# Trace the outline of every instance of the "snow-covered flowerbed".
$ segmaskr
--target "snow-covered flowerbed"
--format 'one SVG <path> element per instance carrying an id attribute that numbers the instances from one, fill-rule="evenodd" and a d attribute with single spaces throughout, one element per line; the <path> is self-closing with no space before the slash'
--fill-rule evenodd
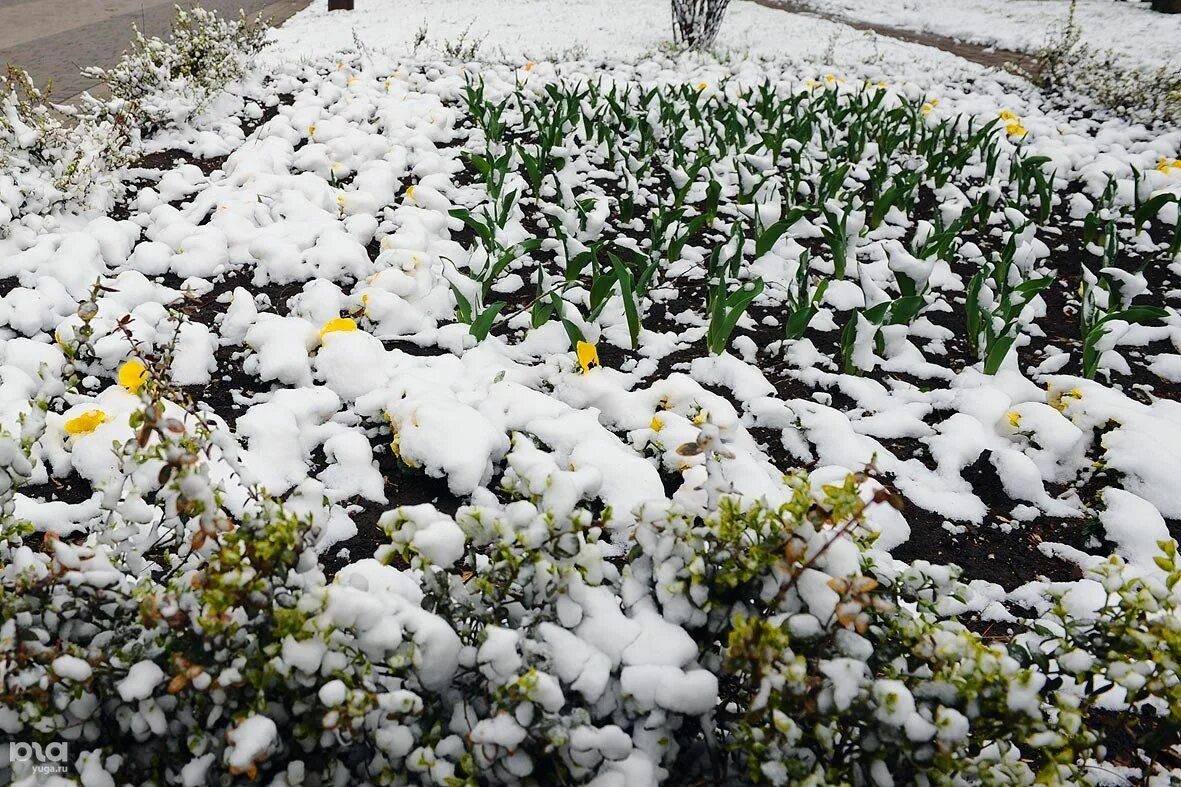
<path id="1" fill-rule="evenodd" d="M 1178 733 L 1181 580 L 1171 536 L 1181 518 L 1181 321 L 1177 308 L 1181 134 L 1042 112 L 1034 89 L 919 48 L 886 44 L 872 63 L 841 68 L 731 54 L 462 63 L 436 54 L 452 37 L 395 56 L 375 46 L 374 36 L 412 34 L 413 20 L 361 15 L 338 25 L 314 8 L 283 33 L 264 64 L 193 119 L 152 139 L 111 214 L 32 210 L 9 183 L 0 199 L 18 208 L 0 233 L 0 731 L 16 740 L 69 742 L 71 776 L 88 785 L 175 782 L 673 785 L 707 780 L 780 784 L 1169 783 Z M 297 59 L 296 39 L 313 30 L 352 42 L 359 48 Z M 734 21 L 766 20 L 762 41 L 795 18 L 740 4 Z M 30 763 L 0 762 L 0 772 L 36 784 Z M 531 13 L 567 12 L 565 3 L 530 3 Z"/>

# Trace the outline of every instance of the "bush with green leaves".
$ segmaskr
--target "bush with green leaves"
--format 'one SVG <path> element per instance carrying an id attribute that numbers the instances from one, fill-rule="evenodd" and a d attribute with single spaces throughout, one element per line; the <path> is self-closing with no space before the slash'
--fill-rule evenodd
<path id="1" fill-rule="evenodd" d="M 867 514 L 892 496 L 863 473 L 829 485 L 792 473 L 777 502 L 720 496 L 703 516 L 665 500 L 642 505 L 625 523 L 592 505 L 594 478 L 561 465 L 537 438 L 515 434 L 498 500 L 489 499 L 447 515 L 428 505 L 392 508 L 380 521 L 390 543 L 327 580 L 315 554 L 315 513 L 298 515 L 257 490 L 238 514 L 210 470 L 233 453 L 166 382 L 167 366 L 145 352 L 149 376 L 127 445 L 118 446 L 126 481 L 109 499 L 107 528 L 80 539 L 42 536 L 13 517 L 12 494 L 34 472 L 28 453 L 60 393 L 47 389 L 21 438 L 0 437 L 5 474 L 0 490 L 1 729 L 20 740 L 67 741 L 79 783 L 464 784 L 682 783 L 695 778 L 762 784 L 1075 784 L 1105 759 L 1105 730 L 1118 723 L 1142 733 L 1145 748 L 1177 742 L 1181 701 L 1181 573 L 1173 542 L 1163 543 L 1158 576 L 1137 576 L 1116 557 L 1087 569 L 1101 601 L 1080 615 L 1078 599 L 1053 587 L 1029 600 L 1035 611 L 1006 641 L 986 640 L 956 619 L 963 589 L 951 567 L 879 563 Z M 125 517 L 141 501 L 157 512 L 138 524 Z M 31 783 L 27 764 L 10 763 L 15 784 Z"/>

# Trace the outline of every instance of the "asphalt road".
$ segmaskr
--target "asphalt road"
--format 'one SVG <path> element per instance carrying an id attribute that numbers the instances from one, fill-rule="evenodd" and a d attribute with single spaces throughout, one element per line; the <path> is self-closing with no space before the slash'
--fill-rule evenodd
<path id="1" fill-rule="evenodd" d="M 196 3 L 177 0 L 0 0 L 0 64 L 11 63 L 25 68 L 41 88 L 53 81 L 52 101 L 63 102 L 92 87 L 94 83 L 78 75 L 81 67 L 96 65 L 106 67 L 112 66 L 129 44 L 136 26 L 147 35 L 166 37 L 175 5 L 190 6 Z M 200 5 L 223 14 L 236 15 L 240 8 L 251 14 L 262 12 L 277 24 L 305 6 L 308 0 L 202 0 Z"/>

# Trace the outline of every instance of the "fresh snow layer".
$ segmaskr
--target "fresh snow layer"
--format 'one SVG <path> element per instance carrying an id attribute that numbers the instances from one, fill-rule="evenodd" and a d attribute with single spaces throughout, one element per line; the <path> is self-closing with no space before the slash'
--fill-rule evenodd
<path id="1" fill-rule="evenodd" d="M 245 484 L 257 482 L 297 511 L 316 510 L 323 551 L 355 534 L 358 501 L 392 507 L 374 449 L 388 450 L 462 499 L 488 504 L 498 486 L 557 511 L 594 499 L 611 508 L 617 546 L 625 544 L 639 508 L 668 496 L 691 513 L 707 512 L 723 492 L 781 503 L 783 465 L 810 465 L 818 488 L 874 463 L 913 504 L 956 527 L 981 526 L 990 511 L 963 474 L 984 458 L 999 475 L 1016 525 L 1038 515 L 1080 519 L 1087 503 L 1069 485 L 1099 460 L 1122 478 L 1105 493 L 1107 535 L 1131 561 L 1143 562 L 1168 519 L 1181 518 L 1181 407 L 1162 399 L 1146 404 L 1108 386 L 1040 369 L 1003 368 L 995 377 L 939 364 L 941 329 L 923 319 L 877 348 L 857 347 L 863 365 L 932 382 L 930 386 L 841 374 L 808 338 L 783 346 L 790 377 L 810 393 L 784 397 L 760 367 L 749 337 L 721 356 L 697 358 L 657 376 L 658 361 L 703 335 L 701 315 L 686 311 L 680 334 L 645 332 L 643 352 L 627 366 L 581 372 L 561 325 L 552 321 L 510 342 L 496 335 L 477 345 L 457 317 L 450 276 L 479 262 L 455 237 L 459 227 L 446 211 L 480 203 L 481 189 L 461 182 L 463 66 L 406 55 L 420 25 L 436 46 L 463 33 L 484 39 L 481 52 L 511 61 L 479 67 L 491 91 L 504 95 L 518 84 L 591 75 L 643 84 L 744 85 L 771 78 L 800 91 L 835 67 L 815 62 L 835 39 L 841 85 L 884 77 L 895 100 L 937 99 L 929 111 L 993 119 L 1003 110 L 1019 111 L 1029 132 L 1026 150 L 1046 156 L 1093 196 L 1112 174 L 1126 194 L 1136 165 L 1154 189 L 1181 189 L 1177 176 L 1151 170 L 1161 157 L 1178 156 L 1178 135 L 1040 112 L 1040 97 L 1018 81 L 925 47 L 867 38 L 839 25 L 743 3 L 732 5 L 721 46 L 780 60 L 662 56 L 630 63 L 668 40 L 666 2 L 388 3 L 360 0 L 355 13 L 327 15 L 320 0 L 281 29 L 266 56 L 271 83 L 244 86 L 270 99 L 291 94 L 274 116 L 246 138 L 236 118 L 244 100 L 227 94 L 197 121 L 152 143 L 229 158 L 208 177 L 195 166 L 179 166 L 133 197 L 126 221 L 88 215 L 28 216 L 0 238 L 0 278 L 17 284 L 0 297 L 0 426 L 15 432 L 41 386 L 60 385 L 64 357 L 51 341 L 74 336 L 77 305 L 99 276 L 114 290 L 99 297 L 93 375 L 66 412 L 49 414 L 47 435 L 36 448 L 35 485 L 76 475 L 93 485 L 96 499 L 70 504 L 18 494 L 17 511 L 42 531 L 85 532 L 101 526 L 97 496 L 121 479 L 111 444 L 132 438 L 128 417 L 140 401 L 113 382 L 132 345 L 114 327 L 125 314 L 135 339 L 157 349 L 175 343 L 175 382 L 196 388 L 240 371 L 257 391 L 234 392 L 233 407 L 216 413 L 218 432 L 240 444 L 241 483 L 227 485 L 228 506 L 245 506 Z M 689 666 L 691 642 L 673 642 L 674 662 L 653 673 L 647 623 L 589 598 L 579 636 L 595 647 L 572 650 L 557 670 L 580 676 L 574 688 L 593 698 L 609 665 L 626 663 L 638 696 L 654 709 L 695 707 L 716 688 Z M 833 330 L 912 262 L 899 242 L 879 232 L 856 264 L 861 280 L 832 287 L 813 330 Z M 400 510 L 400 533 L 441 566 L 461 557 L 463 541 L 454 524 L 430 508 Z M 165 306 L 225 286 L 212 325 L 189 322 L 176 335 Z M 907 515 L 879 505 L 869 513 L 882 559 L 912 536 Z M 456 648 L 448 634 L 408 620 L 428 665 L 445 681 Z M 803 247 L 791 236 L 751 265 L 772 285 L 789 282 Z M 397 607 L 407 591 L 388 573 L 357 563 L 338 574 Z M 245 762 L 266 749 L 268 730 L 246 720 L 234 748 Z M 616 341 L 627 334 L 618 298 L 590 333 Z M 930 285 L 943 293 L 961 293 L 964 281 L 936 265 Z M 89 434 L 69 434 L 65 423 L 98 409 L 106 416 Z M 1023 238 L 1020 255 L 1030 267 L 1050 253 L 1043 240 Z M 899 455 L 889 447 L 900 438 L 919 442 L 929 461 Z M 134 668 L 125 692 L 137 697 L 156 676 Z M 1181 350 L 1181 322 L 1174 316 L 1159 334 Z M 857 555 L 833 550 L 831 564 L 857 572 Z M 612 58 L 601 64 L 540 62 L 569 55 Z M 326 330 L 345 314 L 358 315 L 360 330 Z M 508 741 L 514 730 L 498 722 L 480 733 Z M 682 455 L 679 446 L 708 443 L 709 454 Z M 833 681 L 859 680 L 834 660 Z M 135 520 L 147 507 L 128 502 L 126 518 Z M 1176 365 L 1167 353 L 1155 362 L 1164 374 Z M 357 41 L 361 52 L 324 56 Z M 500 283 L 507 290 L 524 285 L 519 274 Z M 869 501 L 879 487 L 867 481 L 859 491 Z M 573 158 L 563 177 L 588 170 Z M 1113 365 L 1123 360 L 1113 344 L 1105 358 Z M 689 268 L 706 252 L 689 248 Z M 230 478 L 228 458 L 214 472 Z"/>
<path id="2" fill-rule="evenodd" d="M 618 58 L 630 59 L 656 53 L 671 39 L 671 16 L 667 0 L 603 0 L 563 3 L 541 0 L 413 0 L 394 3 L 383 0 L 357 0 L 354 12 L 327 12 L 327 0 L 316 0 L 277 30 L 275 52 L 312 56 L 355 46 L 355 40 L 370 50 L 410 53 L 418 36 L 425 35 L 421 51 L 439 50 L 446 44 L 478 44 L 477 57 L 513 61 Z M 913 60 L 917 53 L 940 62 L 944 72 L 965 62 L 953 55 L 859 32 L 845 25 L 761 6 L 751 2 L 732 2 L 716 45 L 718 49 L 753 56 L 823 62 L 827 52 L 835 52 L 837 66 L 874 62 L 898 64 Z"/>
<path id="3" fill-rule="evenodd" d="M 1066 24 L 1071 0 L 895 0 L 888 2 L 873 0 L 796 0 L 796 5 L 853 20 L 944 36 L 989 47 L 1033 54 Z M 1127 66 L 1151 69 L 1177 64 L 1178 42 L 1181 37 L 1181 16 L 1152 12 L 1148 2 L 1133 0 L 1078 0 L 1076 18 L 1083 43 L 1099 51 L 1110 51 Z"/>

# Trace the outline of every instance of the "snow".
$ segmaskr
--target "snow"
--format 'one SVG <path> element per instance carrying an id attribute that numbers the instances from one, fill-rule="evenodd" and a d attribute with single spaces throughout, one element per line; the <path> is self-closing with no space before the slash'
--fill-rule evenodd
<path id="1" fill-rule="evenodd" d="M 84 660 L 70 655 L 63 655 L 54 659 L 52 665 L 54 673 L 63 678 L 77 682 L 84 682 L 92 675 L 92 667 Z"/>
<path id="2" fill-rule="evenodd" d="M 896 0 L 887 4 L 865 0 L 800 0 L 800 5 L 844 18 L 914 31 L 931 33 L 990 47 L 1034 54 L 1045 43 L 1051 33 L 1065 25 L 1070 5 L 1069 0 Z M 1181 22 L 1177 16 L 1153 12 L 1147 2 L 1118 2 L 1114 0 L 1079 0 L 1076 18 L 1084 43 L 1101 51 L 1111 50 L 1119 59 L 1132 66 L 1155 69 L 1163 65 L 1176 65 L 1176 42 L 1181 33 Z"/>
<path id="3" fill-rule="evenodd" d="M 353 46 L 353 32 L 368 49 L 410 52 L 415 34 L 425 29 L 428 47 L 439 48 L 446 42 L 479 42 L 477 53 L 482 59 L 499 59 L 520 63 L 570 59 L 631 58 L 652 54 L 670 37 L 671 20 L 667 3 L 660 0 L 599 0 L 595 3 L 550 3 L 533 0 L 510 0 L 507 4 L 453 0 L 416 0 L 393 7 L 379 0 L 356 0 L 356 10 L 346 15 L 328 13 L 325 0 L 315 0 L 277 31 L 275 49 L 289 56 L 310 56 Z M 802 60 L 821 61 L 832 40 L 839 43 L 842 62 L 857 62 L 873 56 L 887 60 L 905 57 L 906 52 L 917 48 L 884 39 L 873 41 L 843 25 L 748 3 L 731 4 L 718 43 L 720 49 L 776 57 L 786 52 Z M 963 63 L 953 56 L 935 55 L 946 63 Z"/>
<path id="4" fill-rule="evenodd" d="M 267 716 L 258 714 L 247 717 L 237 724 L 227 735 L 230 745 L 225 755 L 228 766 L 238 772 L 251 770 L 255 762 L 265 758 L 272 746 L 277 745 L 278 729 L 274 721 Z"/>
<path id="5" fill-rule="evenodd" d="M 125 523 L 149 528 L 155 519 L 145 499 L 160 465 L 145 466 L 126 497 L 115 444 L 126 444 L 140 399 L 117 385 L 116 372 L 135 347 L 116 327 L 121 317 L 145 348 L 172 347 L 172 380 L 201 399 L 208 385 L 236 406 L 217 415 L 211 474 L 243 477 L 225 493 L 235 515 L 246 508 L 252 482 L 315 522 L 316 551 L 325 556 L 375 520 L 390 544 L 341 568 L 317 600 L 316 621 L 377 662 L 405 665 L 428 693 L 475 669 L 509 694 L 529 664 L 529 708 L 479 719 L 458 710 L 450 733 L 488 747 L 510 773 L 533 767 L 521 747 L 535 708 L 557 714 L 575 694 L 591 705 L 645 714 L 658 730 L 667 714 L 710 715 L 720 699 L 718 682 L 687 628 L 703 612 L 684 597 L 704 590 L 676 572 L 701 572 L 670 559 L 653 600 L 631 575 L 616 593 L 608 581 L 659 514 L 707 516 L 723 494 L 776 507 L 788 501 L 783 472 L 807 465 L 813 501 L 870 467 L 855 483 L 872 546 L 820 534 L 807 545 L 814 560 L 796 576 L 785 626 L 801 640 L 823 633 L 843 602 L 831 580 L 906 568 L 891 556 L 932 521 L 936 536 L 1023 528 L 1046 517 L 1078 523 L 1091 514 L 1137 573 L 1149 575 L 1169 519 L 1181 518 L 1181 405 L 1134 389 L 1060 373 L 1078 353 L 1048 348 L 1039 360 L 1019 346 L 996 376 L 947 361 L 948 347 L 964 338 L 944 325 L 949 310 L 959 325 L 964 280 L 946 263 L 918 260 L 904 242 L 908 218 L 896 210 L 863 236 L 863 211 L 850 216 L 849 279 L 832 282 L 806 339 L 764 341 L 750 316 L 726 353 L 687 355 L 706 331 L 700 311 L 672 302 L 674 330 L 643 330 L 638 353 L 608 353 L 629 340 L 621 297 L 613 296 L 597 321 L 572 316 L 609 363 L 584 371 L 559 322 L 534 327 L 524 312 L 479 343 L 457 319 L 457 290 L 475 297 L 483 258 L 465 246 L 452 209 L 478 205 L 487 189 L 466 179 L 462 152 L 483 144 L 463 127 L 460 92 L 471 69 L 433 59 L 444 41 L 481 40 L 479 72 L 494 95 L 592 76 L 642 86 L 692 84 L 705 96 L 730 94 L 769 75 L 783 91 L 814 90 L 803 81 L 834 70 L 831 89 L 885 77 L 887 102 L 926 102 L 931 117 L 990 119 L 1013 107 L 1029 130 L 1023 149 L 1045 156 L 1091 196 L 1071 195 L 1071 213 L 1085 216 L 1111 173 L 1127 201 L 1131 169 L 1177 153 L 1178 135 L 1056 114 L 1021 82 L 929 48 L 859 35 L 845 26 L 747 3 L 732 4 L 720 43 L 731 59 L 662 54 L 669 16 L 665 0 L 358 3 L 357 12 L 330 15 L 318 0 L 280 29 L 261 61 L 288 99 L 245 141 L 226 131 L 173 142 L 230 153 L 211 176 L 191 164 L 171 169 L 130 203 L 131 219 L 31 218 L 0 239 L 0 277 L 19 283 L 0 298 L 0 426 L 15 432 L 40 391 L 64 391 L 62 345 L 79 335 L 78 303 L 99 276 L 114 286 L 97 300 L 95 355 L 85 386 L 63 398 L 31 456 L 36 487 L 14 497 L 14 513 L 43 532 L 98 539 L 103 497 L 118 494 Z M 532 550 L 571 516 L 579 519 L 568 544 L 580 570 L 561 577 L 555 616 L 514 629 L 515 599 L 504 623 L 459 633 L 425 601 L 424 588 L 472 568 L 496 561 L 495 538 Z M 823 660 L 823 703 L 842 712 L 871 700 L 878 720 L 913 741 L 965 741 L 969 719 L 951 708 L 921 715 L 906 684 L 869 675 L 865 637 L 842 630 L 838 657 Z M 849 12 L 950 33 L 979 26 L 988 43 L 1023 48 L 1063 3 L 1010 0 L 994 26 L 978 23 L 998 2 L 915 0 L 889 6 L 842 0 Z M 1021 576 L 1030 583 L 1009 593 L 991 582 L 972 582 L 954 603 L 989 620 L 1013 621 L 1008 602 L 1031 606 L 1056 589 L 1073 615 L 1094 615 L 1108 595 L 1093 579 L 1056 585 Z M 585 248 L 608 226 L 608 200 L 590 176 L 602 163 L 583 151 L 563 150 L 567 162 L 549 205 Z M 597 785 L 658 782 L 647 734 L 608 726 L 571 729 L 573 749 L 606 760 Z M 1181 333 L 1175 312 L 1159 326 L 1115 326 L 1104 347 L 1107 369 L 1128 366 L 1176 383 Z M 859 314 L 851 374 L 828 348 L 855 310 L 891 299 L 899 272 L 926 288 L 929 311 L 911 325 L 876 326 Z M 775 329 L 785 286 L 820 227 L 801 221 L 746 270 L 780 286 L 760 297 L 761 327 Z M 255 714 L 232 728 L 226 762 L 245 774 L 281 743 L 274 720 Z M 334 674 L 336 655 L 322 642 L 286 637 L 275 668 L 296 679 Z M 427 770 L 438 766 L 408 727 L 382 726 L 374 745 Z M 688 245 L 675 266 L 686 279 L 651 291 L 649 308 L 701 283 L 707 248 Z M 1112 38 L 1131 58 L 1163 59 L 1172 21 Z M 141 661 L 118 684 L 123 701 L 148 701 L 168 677 L 153 661 Z M 1054 242 L 1032 226 L 1013 245 L 1020 274 L 1044 271 Z M 1035 716 L 1045 687 L 1006 661 L 1009 708 Z M 39 499 L 48 483 L 75 475 L 94 489 L 81 503 Z M 1082 4 L 1087 30 L 1145 10 L 1093 0 Z M 216 289 L 213 311 L 174 325 L 167 308 Z M 533 285 L 520 266 L 487 289 L 522 298 Z M 333 678 L 315 695 L 327 709 L 350 703 L 349 684 Z M 54 674 L 81 683 L 92 673 L 85 660 L 59 655 Z M 69 543 L 59 559 L 99 575 L 109 568 Z M 946 220 L 960 215 L 969 199 L 954 186 L 941 193 Z M 1043 553 L 1086 564 L 1099 556 L 1045 542 Z M 585 224 L 561 206 L 584 189 L 591 196 Z M 1006 505 L 996 506 L 973 474 L 997 475 Z M 66 428 L 72 418 L 98 410 L 103 417 L 88 434 Z M 212 762 L 197 758 L 181 776 L 201 784 Z M 503 234 L 523 238 L 531 232 L 514 213 Z M 1176 188 L 1168 173 L 1148 173 L 1150 188 Z M 1098 501 L 1079 493 L 1092 477 L 1100 480 Z M 909 501 L 901 511 L 884 501 L 894 489 Z M 1062 664 L 1083 669 L 1084 654 L 1062 654 Z M 1047 302 L 1035 299 L 1024 317 L 1043 317 Z M 428 39 L 418 54 L 409 45 L 421 25 Z M 985 252 L 967 243 L 960 256 L 973 261 Z M 831 260 L 816 259 L 815 272 L 831 275 Z M 949 568 L 924 567 L 947 584 Z M 172 403 L 166 414 L 192 422 Z"/>
<path id="6" fill-rule="evenodd" d="M 126 675 L 117 685 L 120 696 L 125 702 L 145 699 L 151 696 L 156 687 L 165 680 L 165 675 L 161 668 L 153 661 L 144 660 L 136 663 L 130 667 Z"/>
<path id="7" fill-rule="evenodd" d="M 1171 537 L 1165 522 L 1159 511 L 1149 502 L 1130 492 L 1114 488 L 1107 488 L 1103 494 L 1105 507 L 1099 516 L 1107 537 L 1114 543 L 1122 556 L 1142 570 L 1154 572 L 1153 557 L 1160 555 L 1159 542 L 1168 541 Z"/>

